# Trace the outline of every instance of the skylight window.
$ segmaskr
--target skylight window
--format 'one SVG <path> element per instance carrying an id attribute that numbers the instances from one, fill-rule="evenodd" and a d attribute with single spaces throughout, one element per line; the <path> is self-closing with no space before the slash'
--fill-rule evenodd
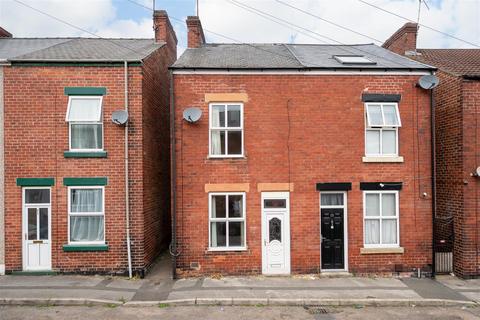
<path id="1" fill-rule="evenodd" d="M 343 64 L 353 64 L 370 65 L 374 65 L 377 63 L 371 60 L 370 60 L 363 56 L 359 56 L 349 55 L 350 56 L 344 55 L 334 55 L 333 57 L 339 62 Z"/>

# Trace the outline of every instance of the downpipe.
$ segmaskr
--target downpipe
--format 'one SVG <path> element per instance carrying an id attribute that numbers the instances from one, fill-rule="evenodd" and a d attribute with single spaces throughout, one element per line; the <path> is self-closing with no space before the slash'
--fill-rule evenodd
<path id="1" fill-rule="evenodd" d="M 125 208 L 126 230 L 127 252 L 128 266 L 128 270 L 129 278 L 132 278 L 132 267 L 131 248 L 130 229 L 129 216 L 130 218 L 129 201 L 129 158 L 128 135 L 129 125 L 127 120 L 125 125 L 124 140 L 125 144 L 124 148 L 125 150 Z M 128 116 L 128 108 L 129 104 L 128 95 L 128 62 L 124 60 L 124 86 L 125 84 L 124 93 L 124 98 L 125 110 Z"/>

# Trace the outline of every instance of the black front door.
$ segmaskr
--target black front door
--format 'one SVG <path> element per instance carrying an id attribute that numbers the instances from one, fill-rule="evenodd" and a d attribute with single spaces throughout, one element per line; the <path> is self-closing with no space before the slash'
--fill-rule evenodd
<path id="1" fill-rule="evenodd" d="M 321 211 L 321 255 L 322 269 L 344 269 L 344 222 L 343 220 L 344 208 L 322 208 Z"/>

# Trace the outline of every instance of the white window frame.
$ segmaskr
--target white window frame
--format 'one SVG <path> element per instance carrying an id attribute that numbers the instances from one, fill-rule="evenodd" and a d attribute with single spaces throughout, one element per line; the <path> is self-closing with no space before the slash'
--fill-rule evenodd
<path id="1" fill-rule="evenodd" d="M 220 103 L 209 103 L 209 151 L 208 153 L 210 158 L 244 158 L 244 104 L 239 102 L 222 102 Z M 216 154 L 212 154 L 212 131 L 225 131 L 225 154 L 221 155 Z M 241 154 L 228 154 L 228 131 L 241 131 Z M 212 124 L 212 106 L 225 106 L 225 127 L 213 127 Z M 231 105 L 240 106 L 240 127 L 228 127 L 227 118 L 228 120 L 228 106 Z"/>
<path id="2" fill-rule="evenodd" d="M 208 195 L 209 199 L 208 222 L 208 228 L 209 232 L 208 237 L 208 243 L 209 251 L 242 251 L 247 250 L 247 243 L 246 232 L 247 228 L 246 221 L 246 192 L 213 192 Z M 211 244 L 211 222 L 226 222 L 226 246 L 222 247 L 213 247 Z M 229 246 L 229 222 L 243 222 L 244 224 L 243 233 L 244 231 L 244 246 Z M 243 217 L 241 218 L 228 218 L 228 195 L 241 195 L 242 199 Z M 212 196 L 227 196 L 226 203 L 226 218 L 212 218 Z"/>
<path id="3" fill-rule="evenodd" d="M 365 118 L 365 131 L 364 135 L 365 147 L 365 157 L 399 157 L 399 132 L 398 128 L 401 127 L 401 120 L 399 111 L 398 107 L 398 103 L 394 102 L 377 102 L 373 103 L 365 103 Z M 368 116 L 368 106 L 380 106 L 381 110 L 382 117 L 382 121 L 384 124 L 384 114 L 383 109 L 384 105 L 394 105 L 396 110 L 397 120 L 398 118 L 398 125 L 370 125 L 370 120 Z M 368 153 L 367 148 L 367 131 L 379 131 L 379 141 L 380 153 Z M 395 153 L 383 153 L 383 131 L 391 131 L 395 132 Z"/>
<path id="4" fill-rule="evenodd" d="M 104 136 L 103 113 L 103 96 L 76 96 L 72 95 L 74 96 L 69 96 L 68 106 L 67 107 L 66 120 L 69 124 L 69 151 L 76 152 L 99 152 L 104 151 Z M 75 148 L 77 149 L 72 148 L 72 124 L 76 124 L 80 125 L 84 124 L 91 125 L 101 125 L 102 144 L 102 148 L 82 149 Z M 74 121 L 70 121 L 69 118 L 71 103 L 72 99 L 79 99 L 77 98 L 85 99 L 100 100 L 100 121 L 86 121 L 82 120 Z"/>
<path id="5" fill-rule="evenodd" d="M 90 245 L 105 244 L 106 235 L 106 231 L 105 224 L 106 226 L 105 209 L 105 186 L 69 186 L 68 189 L 68 244 L 77 245 Z M 103 216 L 103 223 L 104 237 L 103 241 L 71 241 L 70 232 L 70 220 L 71 216 Z M 102 212 L 71 212 L 71 189 L 102 189 Z"/>
<path id="6" fill-rule="evenodd" d="M 372 190 L 370 191 L 363 191 L 363 242 L 364 248 L 396 248 L 400 247 L 400 234 L 399 197 L 399 190 L 390 190 L 386 191 L 378 190 Z M 396 236 L 397 234 L 396 244 L 382 244 L 382 220 L 392 220 L 396 218 Z M 379 220 L 379 236 L 380 244 L 366 244 L 365 238 L 366 220 Z M 379 201 L 379 216 L 366 216 L 366 194 L 380 194 Z M 395 194 L 395 217 L 389 216 L 382 216 L 382 194 Z"/>

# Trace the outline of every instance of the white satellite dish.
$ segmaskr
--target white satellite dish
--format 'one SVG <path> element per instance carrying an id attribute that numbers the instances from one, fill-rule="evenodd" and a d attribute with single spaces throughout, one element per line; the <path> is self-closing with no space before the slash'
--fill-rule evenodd
<path id="1" fill-rule="evenodd" d="M 423 75 L 419 80 L 419 84 L 421 88 L 428 90 L 430 90 L 436 87 L 439 83 L 439 78 L 434 75 Z"/>
<path id="2" fill-rule="evenodd" d="M 190 123 L 194 123 L 198 121 L 201 117 L 202 113 L 201 109 L 196 107 L 192 107 L 185 109 L 183 112 L 183 119 Z"/>
<path id="3" fill-rule="evenodd" d="M 112 122 L 118 125 L 125 125 L 128 120 L 128 112 L 125 110 L 117 110 L 112 113 Z"/>

